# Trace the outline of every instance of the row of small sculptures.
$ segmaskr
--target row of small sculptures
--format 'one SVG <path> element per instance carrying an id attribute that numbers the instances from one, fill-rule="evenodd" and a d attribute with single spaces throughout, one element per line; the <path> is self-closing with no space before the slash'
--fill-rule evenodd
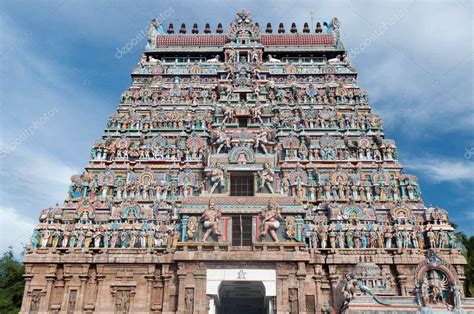
<path id="1" fill-rule="evenodd" d="M 208 152 L 205 147 L 202 147 L 194 149 L 188 149 L 184 150 L 173 145 L 163 146 L 155 146 L 143 145 L 139 146 L 136 142 L 129 148 L 119 148 L 114 151 L 108 150 L 110 149 L 99 146 L 95 146 L 91 151 L 91 159 L 94 160 L 157 160 L 171 161 L 201 161 L 206 159 Z"/>
<path id="2" fill-rule="evenodd" d="M 151 144 L 141 144 L 134 142 L 127 148 L 123 147 L 117 148 L 106 146 L 102 143 L 98 142 L 92 147 L 90 156 L 91 160 L 147 160 L 180 161 L 203 161 L 207 159 L 209 153 L 229 153 L 234 147 L 246 147 L 252 149 L 256 153 L 268 153 L 274 142 L 270 139 L 270 135 L 266 131 L 258 133 L 247 133 L 255 137 L 246 139 L 232 138 L 232 134 L 218 133 L 212 151 L 209 151 L 207 145 L 190 149 L 181 147 L 174 145 L 154 146 Z M 379 146 L 375 143 L 368 147 L 339 147 L 330 145 L 321 147 L 309 147 L 303 142 L 296 148 L 291 149 L 287 148 L 283 148 L 283 144 L 279 142 L 273 147 L 273 152 L 279 161 L 312 161 L 325 160 L 378 161 L 392 161 L 396 159 L 396 146 L 391 144 Z M 246 141 L 242 144 L 242 140 Z"/>
<path id="3" fill-rule="evenodd" d="M 415 248 L 420 249 L 433 248 L 457 248 L 457 239 L 455 233 L 447 230 L 435 231 L 431 230 L 425 231 L 417 230 L 391 230 L 391 227 L 386 230 L 368 231 L 349 230 L 329 231 L 325 226 L 306 225 L 305 230 L 305 235 L 308 245 L 312 248 L 407 248 Z"/>
<path id="4" fill-rule="evenodd" d="M 209 153 L 229 153 L 233 148 L 244 147 L 267 154 L 269 151 L 274 153 L 279 161 L 287 160 L 302 161 L 331 160 L 364 160 L 379 161 L 386 160 L 390 161 L 396 159 L 396 146 L 391 142 L 368 138 L 362 138 L 354 140 L 345 139 L 339 140 L 335 137 L 326 139 L 307 137 L 299 138 L 293 135 L 282 137 L 277 140 L 274 133 L 264 129 L 253 132 L 246 131 L 234 132 L 228 132 L 224 129 L 217 129 L 212 132 L 209 140 L 194 133 L 187 137 L 181 136 L 165 138 L 161 136 L 150 138 L 141 137 L 140 139 L 132 141 L 127 138 L 116 138 L 108 137 L 95 143 L 91 149 L 91 160 L 163 160 L 171 161 L 206 160 Z M 211 144 L 212 150 L 207 149 Z"/>
<path id="5" fill-rule="evenodd" d="M 148 159 L 173 161 L 190 160 L 202 160 L 206 157 L 208 152 L 206 139 L 201 137 L 195 133 L 188 136 L 181 136 L 170 138 L 165 138 L 160 135 L 154 137 L 148 138 L 142 135 L 138 140 L 132 141 L 128 137 L 114 138 L 109 136 L 96 142 L 93 146 L 91 152 L 91 160 L 112 160 L 116 159 L 123 160 Z"/>
<path id="6" fill-rule="evenodd" d="M 247 107 L 226 105 L 220 110 L 221 114 L 213 117 L 210 111 L 193 114 L 188 111 L 171 111 L 154 113 L 151 118 L 146 114 L 140 115 L 133 112 L 129 114 L 121 113 L 114 114 L 109 120 L 107 124 L 107 129 L 112 130 L 127 131 L 125 130 L 145 131 L 153 129 L 183 129 L 194 130 L 199 129 L 204 130 L 213 128 L 213 123 L 222 125 L 226 123 L 236 123 L 238 117 L 242 117 L 243 110 L 248 115 L 243 117 L 254 123 L 277 128 L 290 128 L 295 130 L 310 129 L 340 129 L 375 130 L 383 128 L 381 120 L 377 115 L 370 113 L 355 114 L 349 113 L 341 113 L 337 115 L 335 111 L 323 110 L 285 110 L 272 113 L 267 112 L 262 106 Z"/>
<path id="7" fill-rule="evenodd" d="M 368 97 L 366 92 L 357 88 L 333 87 L 322 88 L 312 84 L 306 84 L 306 86 L 294 86 L 276 88 L 273 81 L 262 86 L 258 83 L 252 82 L 251 78 L 247 78 L 245 88 L 239 85 L 236 86 L 225 84 L 220 85 L 214 88 L 203 89 L 196 87 L 180 87 L 176 83 L 168 87 L 133 88 L 124 92 L 120 103 L 123 105 L 130 105 L 134 107 L 146 105 L 185 104 L 192 106 L 203 105 L 211 105 L 215 106 L 219 103 L 226 103 L 242 101 L 240 89 L 250 90 L 251 88 L 252 92 L 246 92 L 248 97 L 245 99 L 251 99 L 256 102 L 262 102 L 267 103 L 273 107 L 280 105 L 288 105 L 295 106 L 299 104 L 328 105 L 332 107 L 337 105 L 364 106 L 368 104 Z M 239 77 L 240 84 L 244 84 Z"/>
<path id="8" fill-rule="evenodd" d="M 211 127 L 211 125 L 214 121 L 210 111 L 193 112 L 186 110 L 163 111 L 163 110 L 151 112 L 151 118 L 147 112 L 136 113 L 133 109 L 128 112 L 121 111 L 116 113 L 108 119 L 107 129 L 116 130 L 145 130 L 161 128 L 176 129 L 206 129 Z"/>
<path id="9" fill-rule="evenodd" d="M 385 144 L 378 145 L 375 143 L 369 144 L 365 147 L 349 146 L 345 146 L 344 144 L 336 145 L 328 145 L 316 147 L 309 147 L 302 141 L 299 146 L 291 149 L 287 148 L 284 148 L 284 144 L 280 142 L 276 144 L 274 151 L 279 161 L 280 160 L 298 160 L 305 161 L 328 160 L 370 160 L 374 161 L 393 160 L 396 158 L 396 146 L 393 144 L 383 145 Z"/>
<path id="10" fill-rule="evenodd" d="M 341 177 L 337 180 L 321 180 L 318 185 L 313 181 L 309 181 L 306 172 L 299 170 L 292 173 L 284 172 L 278 187 L 274 188 L 277 176 L 267 163 L 263 169 L 257 173 L 258 181 L 258 191 L 264 193 L 280 193 L 286 196 L 294 196 L 313 201 L 346 201 L 350 200 L 357 201 L 396 201 L 405 200 L 416 201 L 422 199 L 418 183 L 408 177 L 401 180 L 393 180 L 388 182 L 381 177 L 377 182 L 372 182 L 368 177 L 362 182 L 347 178 Z M 217 193 L 224 191 L 227 184 L 224 169 L 219 164 L 210 170 L 207 177 L 203 179 L 191 172 L 184 171 L 174 180 L 155 179 L 152 173 L 142 181 L 136 179 L 130 180 L 123 178 L 115 180 L 112 176 L 108 181 L 100 180 L 100 176 L 91 176 L 86 173 L 72 177 L 69 192 L 69 199 L 88 198 L 92 200 L 110 198 L 116 200 L 134 199 L 151 200 L 174 200 L 200 194 L 204 192 Z"/>
<path id="11" fill-rule="evenodd" d="M 335 115 L 326 110 L 319 111 L 319 117 L 316 113 L 312 115 L 310 111 L 305 114 L 301 114 L 297 111 L 282 114 L 280 113 L 275 113 L 271 119 L 271 125 L 277 128 L 306 129 L 340 129 L 344 130 L 349 129 L 365 130 L 374 129 L 382 129 L 383 127 L 381 120 L 377 115 L 370 113 L 356 115 L 349 113 L 343 113 Z"/>
<path id="12" fill-rule="evenodd" d="M 121 105 L 129 105 L 136 106 L 180 103 L 191 104 L 204 104 L 215 105 L 218 101 L 225 102 L 239 99 L 240 94 L 234 93 L 235 89 L 240 89 L 239 84 L 246 84 L 247 99 L 260 100 L 266 100 L 274 106 L 278 103 L 286 105 L 290 100 L 293 107 L 297 102 L 302 103 L 340 105 L 354 105 L 363 106 L 369 103 L 367 92 L 358 88 L 354 77 L 340 75 L 336 77 L 333 75 L 319 76 L 315 78 L 311 76 L 305 77 L 290 76 L 286 77 L 275 77 L 263 84 L 247 76 L 243 82 L 241 77 L 230 85 L 226 82 L 218 85 L 216 79 L 193 76 L 191 78 L 154 76 L 153 78 L 134 78 L 132 87 L 124 92 L 120 101 Z M 200 84 L 212 85 L 204 89 Z"/>
<path id="13" fill-rule="evenodd" d="M 169 182 L 160 180 L 145 182 L 134 181 L 122 182 L 114 186 L 108 184 L 98 185 L 96 177 L 90 180 L 88 187 L 75 180 L 69 190 L 69 199 L 75 199 L 87 197 L 91 200 L 97 200 L 111 198 L 115 200 L 134 200 L 138 199 L 143 200 L 176 200 L 181 198 L 185 198 L 189 196 L 198 195 L 204 191 L 204 182 L 197 182 L 173 180 Z"/>
<path id="14" fill-rule="evenodd" d="M 87 230 L 79 227 L 71 231 L 65 230 L 52 230 L 44 229 L 40 230 L 36 229 L 31 237 L 31 248 L 47 247 L 92 248 L 146 248 L 174 246 L 179 237 L 179 233 L 174 225 L 169 225 L 158 230 L 144 229 L 109 229 L 105 227 L 95 227 L 87 226 Z"/>
<path id="15" fill-rule="evenodd" d="M 361 183 L 351 180 L 346 183 L 332 183 L 328 180 L 322 183 L 318 186 L 310 186 L 306 195 L 306 187 L 301 183 L 292 189 L 284 178 L 282 182 L 283 187 L 281 191 L 289 193 L 287 195 L 303 197 L 307 195 L 309 199 L 314 200 L 323 200 L 327 201 L 336 200 L 373 201 L 390 201 L 409 200 L 413 201 L 421 199 L 421 192 L 417 183 L 407 179 L 403 181 L 392 180 L 389 186 L 385 181 L 381 182 L 373 183 L 368 180 Z"/>

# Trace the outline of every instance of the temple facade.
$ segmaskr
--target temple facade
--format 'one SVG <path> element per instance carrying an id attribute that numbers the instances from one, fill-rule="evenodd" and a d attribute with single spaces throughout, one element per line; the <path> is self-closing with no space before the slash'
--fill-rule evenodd
<path id="1" fill-rule="evenodd" d="M 108 119 L 103 136 L 92 145 L 89 162 L 83 173 L 72 176 L 68 195 L 63 204 L 42 210 L 24 261 L 26 285 L 21 313 L 402 313 L 464 313 L 474 309 L 474 300 L 464 297 L 464 258 L 445 209 L 425 205 L 417 178 L 405 172 L 398 159 L 395 141 L 385 137 L 381 118 L 372 111 L 367 93 L 357 85 L 357 70 L 351 64 L 340 37 L 340 24 L 337 18 L 298 30 L 294 23 L 287 31 L 282 23 L 275 30 L 270 23 L 261 28 L 246 10 L 237 13 L 227 30 L 220 23 L 214 33 L 208 24 L 200 31 L 197 24 L 187 31 L 185 23 L 175 29 L 171 23 L 166 30 L 156 19 L 151 21 L 145 50 L 132 74 L 132 85 L 122 94 L 117 111 Z"/>

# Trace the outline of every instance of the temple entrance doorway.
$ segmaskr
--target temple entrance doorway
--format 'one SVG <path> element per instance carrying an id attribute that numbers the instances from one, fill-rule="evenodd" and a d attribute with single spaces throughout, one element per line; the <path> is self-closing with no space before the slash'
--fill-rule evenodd
<path id="1" fill-rule="evenodd" d="M 275 309 L 276 287 L 276 271 L 272 269 L 259 269 L 245 268 L 237 269 L 207 269 L 206 288 L 206 293 L 208 297 L 208 302 L 209 314 L 258 313 L 269 313 L 273 314 Z"/>
<path id="2" fill-rule="evenodd" d="M 242 313 L 253 314 L 262 314 L 269 313 L 266 311 L 265 294 L 265 288 L 262 282 L 256 281 L 225 281 L 220 284 L 218 298 L 219 302 L 217 306 L 216 314 L 238 314 Z"/>

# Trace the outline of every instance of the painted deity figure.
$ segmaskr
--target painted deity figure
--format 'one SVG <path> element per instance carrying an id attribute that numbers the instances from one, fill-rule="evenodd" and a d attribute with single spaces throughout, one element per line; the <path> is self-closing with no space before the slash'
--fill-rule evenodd
<path id="1" fill-rule="evenodd" d="M 393 236 L 391 232 L 386 232 L 384 236 L 385 236 L 385 248 L 391 248 L 392 246 L 392 238 Z"/>
<path id="2" fill-rule="evenodd" d="M 215 142 L 215 144 L 219 145 L 217 149 L 216 153 L 219 154 L 222 148 L 227 147 L 225 148 L 230 149 L 231 147 L 231 140 L 230 136 L 228 136 L 224 130 L 217 130 L 216 132 L 217 138 Z"/>
<path id="3" fill-rule="evenodd" d="M 267 187 L 267 188 L 270 192 L 270 193 L 274 194 L 274 191 L 272 185 L 274 178 L 275 175 L 273 171 L 268 163 L 263 164 L 263 170 L 258 172 L 258 173 L 260 180 L 260 191 L 263 192 L 264 188 Z"/>
<path id="4" fill-rule="evenodd" d="M 214 194 L 213 193 L 217 187 L 222 187 L 224 183 L 224 171 L 220 163 L 217 163 L 215 167 L 211 170 L 210 176 L 210 180 L 212 185 L 210 192 L 210 194 Z"/>
<path id="5" fill-rule="evenodd" d="M 261 212 L 262 220 L 262 227 L 261 236 L 265 237 L 269 233 L 275 243 L 279 242 L 278 237 L 276 231 L 280 226 L 280 220 L 282 219 L 279 211 L 279 207 L 277 203 L 273 202 L 269 202 L 266 208 Z"/>
<path id="6" fill-rule="evenodd" d="M 218 209 L 213 201 L 209 201 L 208 207 L 203 213 L 201 217 L 201 218 L 204 222 L 203 221 L 203 226 L 206 231 L 205 232 L 202 239 L 203 242 L 207 242 L 208 239 L 211 234 L 217 235 L 218 239 L 221 235 L 221 234 L 218 229 L 219 229 L 219 220 L 221 216 L 220 210 Z"/>
<path id="7" fill-rule="evenodd" d="M 264 129 L 256 135 L 255 142 L 255 147 L 257 150 L 260 146 L 265 154 L 267 154 L 268 153 L 265 145 L 270 144 L 268 130 Z"/>
<path id="8" fill-rule="evenodd" d="M 40 242 L 41 236 L 39 231 L 37 230 L 36 229 L 33 233 L 33 235 L 31 237 L 31 244 L 32 248 L 38 248 L 40 244 Z"/>
<path id="9" fill-rule="evenodd" d="M 150 27 L 147 34 L 147 43 L 146 47 L 149 49 L 154 48 L 156 36 L 160 34 L 165 34 L 165 33 L 161 24 L 160 23 L 157 19 L 152 19 L 150 23 Z"/>
<path id="10" fill-rule="evenodd" d="M 440 276 L 437 271 L 433 270 L 432 270 L 429 275 L 429 279 L 427 283 L 429 294 L 429 303 L 436 304 L 440 302 L 443 304 L 446 304 L 446 301 L 443 292 L 448 285 L 447 283 L 447 279 L 445 278 L 440 278 Z"/>
<path id="11" fill-rule="evenodd" d="M 347 273 L 345 276 L 345 282 L 341 291 L 344 299 L 343 303 L 341 306 L 340 312 L 343 313 L 344 311 L 348 306 L 350 302 L 354 299 L 356 291 L 357 283 L 356 281 L 351 274 Z"/>

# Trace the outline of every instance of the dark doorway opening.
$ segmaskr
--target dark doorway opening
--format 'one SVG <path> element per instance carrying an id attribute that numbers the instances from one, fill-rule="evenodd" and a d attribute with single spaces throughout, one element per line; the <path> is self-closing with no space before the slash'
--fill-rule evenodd
<path id="1" fill-rule="evenodd" d="M 232 215 L 232 246 L 252 246 L 252 225 L 253 221 L 252 216 L 248 215 Z"/>
<path id="2" fill-rule="evenodd" d="M 231 182 L 230 195 L 233 196 L 254 196 L 254 181 L 253 174 L 249 173 L 237 173 L 235 174 L 231 174 Z"/>
<path id="3" fill-rule="evenodd" d="M 247 127 L 248 125 L 248 118 L 246 117 L 239 117 L 238 120 L 239 127 Z"/>
<path id="4" fill-rule="evenodd" d="M 239 314 L 243 313 L 250 314 L 261 314 L 266 313 L 265 302 L 265 288 L 262 282 L 256 281 L 223 281 L 219 288 L 219 301 L 220 305 L 217 312 L 219 314 Z"/>

